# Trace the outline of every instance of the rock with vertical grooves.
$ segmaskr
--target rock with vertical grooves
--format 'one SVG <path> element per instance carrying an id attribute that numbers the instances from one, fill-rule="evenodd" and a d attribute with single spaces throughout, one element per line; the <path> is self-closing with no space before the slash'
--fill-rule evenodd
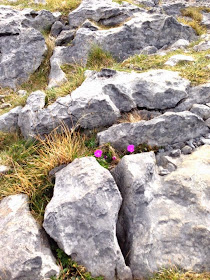
<path id="1" fill-rule="evenodd" d="M 210 230 L 209 226 L 210 222 L 209 214 L 210 208 L 209 184 L 210 180 L 210 146 L 206 145 L 199 148 L 191 155 L 182 156 L 179 164 L 177 170 L 161 178 L 159 177 L 156 167 L 155 157 L 154 152 L 125 156 L 112 173 L 120 189 L 123 198 L 123 202 L 119 216 L 118 229 L 118 237 L 124 256 L 127 256 L 126 263 L 130 266 L 134 279 L 140 279 L 147 276 L 163 267 L 174 265 L 183 269 L 198 272 L 209 271 L 210 267 L 210 249 L 208 245 L 210 242 Z"/>
<path id="2" fill-rule="evenodd" d="M 7 280 L 15 280 L 19 279 L 24 280 L 48 280 L 53 276 L 58 276 L 60 268 L 56 264 L 48 243 L 46 235 L 43 230 L 34 219 L 30 213 L 28 203 L 28 197 L 25 195 L 19 194 L 21 195 L 15 195 L 4 198 L 0 203 L 0 260 L 0 279 Z"/>
<path id="3" fill-rule="evenodd" d="M 92 156 L 75 160 L 56 174 L 56 179 L 53 198 L 46 208 L 44 219 L 44 227 L 46 231 L 58 244 L 66 253 L 79 263 L 83 265 L 95 276 L 103 275 L 108 280 L 121 279 L 130 280 L 131 276 L 130 269 L 125 266 L 124 260 L 117 241 L 116 232 L 116 225 L 118 214 L 122 201 L 121 196 L 113 178 L 109 171 L 100 166 Z"/>

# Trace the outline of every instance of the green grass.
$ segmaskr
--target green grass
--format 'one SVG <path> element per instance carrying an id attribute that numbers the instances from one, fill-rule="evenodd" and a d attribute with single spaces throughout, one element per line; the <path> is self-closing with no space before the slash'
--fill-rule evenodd
<path id="1" fill-rule="evenodd" d="M 46 0 L 46 5 L 40 4 L 34 4 L 33 1 L 24 0 L 20 0 L 16 2 L 11 2 L 4 0 L 0 0 L 0 5 L 9 5 L 19 9 L 27 8 L 31 8 L 35 10 L 40 10 L 45 9 L 53 12 L 56 11 L 60 11 L 63 15 L 67 15 L 73 10 L 77 8 L 81 2 L 81 0 Z"/>

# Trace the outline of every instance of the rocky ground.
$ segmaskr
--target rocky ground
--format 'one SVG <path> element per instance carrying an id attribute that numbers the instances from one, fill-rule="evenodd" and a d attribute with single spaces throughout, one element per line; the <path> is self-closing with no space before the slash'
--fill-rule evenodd
<path id="1" fill-rule="evenodd" d="M 54 280 L 81 279 L 85 280 L 180 279 L 210 280 L 210 76 L 210 1 L 166 1 L 146 0 L 124 1 L 98 0 L 66 1 L 0 1 L 0 207 L 0 280 Z"/>

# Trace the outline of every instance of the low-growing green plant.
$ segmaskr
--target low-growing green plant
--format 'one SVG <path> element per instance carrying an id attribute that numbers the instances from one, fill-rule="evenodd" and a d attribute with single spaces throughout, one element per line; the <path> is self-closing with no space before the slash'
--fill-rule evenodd
<path id="1" fill-rule="evenodd" d="M 56 257 L 57 261 L 61 268 L 61 270 L 60 274 L 58 278 L 54 277 L 50 278 L 53 280 L 102 280 L 105 278 L 98 276 L 100 277 L 97 277 L 93 278 L 90 273 L 86 271 L 86 270 L 83 266 L 79 265 L 74 261 L 60 249 L 58 247 L 56 250 Z"/>

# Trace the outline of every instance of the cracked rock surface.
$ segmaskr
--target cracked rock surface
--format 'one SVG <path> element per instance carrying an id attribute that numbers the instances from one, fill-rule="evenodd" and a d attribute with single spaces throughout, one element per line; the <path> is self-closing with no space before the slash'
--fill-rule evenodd
<path id="1" fill-rule="evenodd" d="M 60 270 L 56 263 L 48 244 L 47 237 L 42 228 L 38 224 L 32 216 L 29 210 L 27 195 L 14 195 L 4 198 L 0 203 L 0 260 L 0 279 L 7 280 L 15 280 L 19 279 L 24 280 L 49 280 L 51 276 L 58 275 Z"/>
<path id="2" fill-rule="evenodd" d="M 122 200 L 120 193 L 113 178 L 109 172 L 98 164 L 95 158 L 91 157 L 84 157 L 86 158 L 77 159 L 57 173 L 53 197 L 46 208 L 43 226 L 48 234 L 52 237 L 65 252 L 66 254 L 70 255 L 78 262 L 83 265 L 91 272 L 93 276 L 103 275 L 108 280 L 120 279 L 128 280 L 132 279 L 130 270 L 125 264 L 116 236 L 116 225 L 118 214 Z M 65 193 L 68 192 L 68 197 Z"/>

